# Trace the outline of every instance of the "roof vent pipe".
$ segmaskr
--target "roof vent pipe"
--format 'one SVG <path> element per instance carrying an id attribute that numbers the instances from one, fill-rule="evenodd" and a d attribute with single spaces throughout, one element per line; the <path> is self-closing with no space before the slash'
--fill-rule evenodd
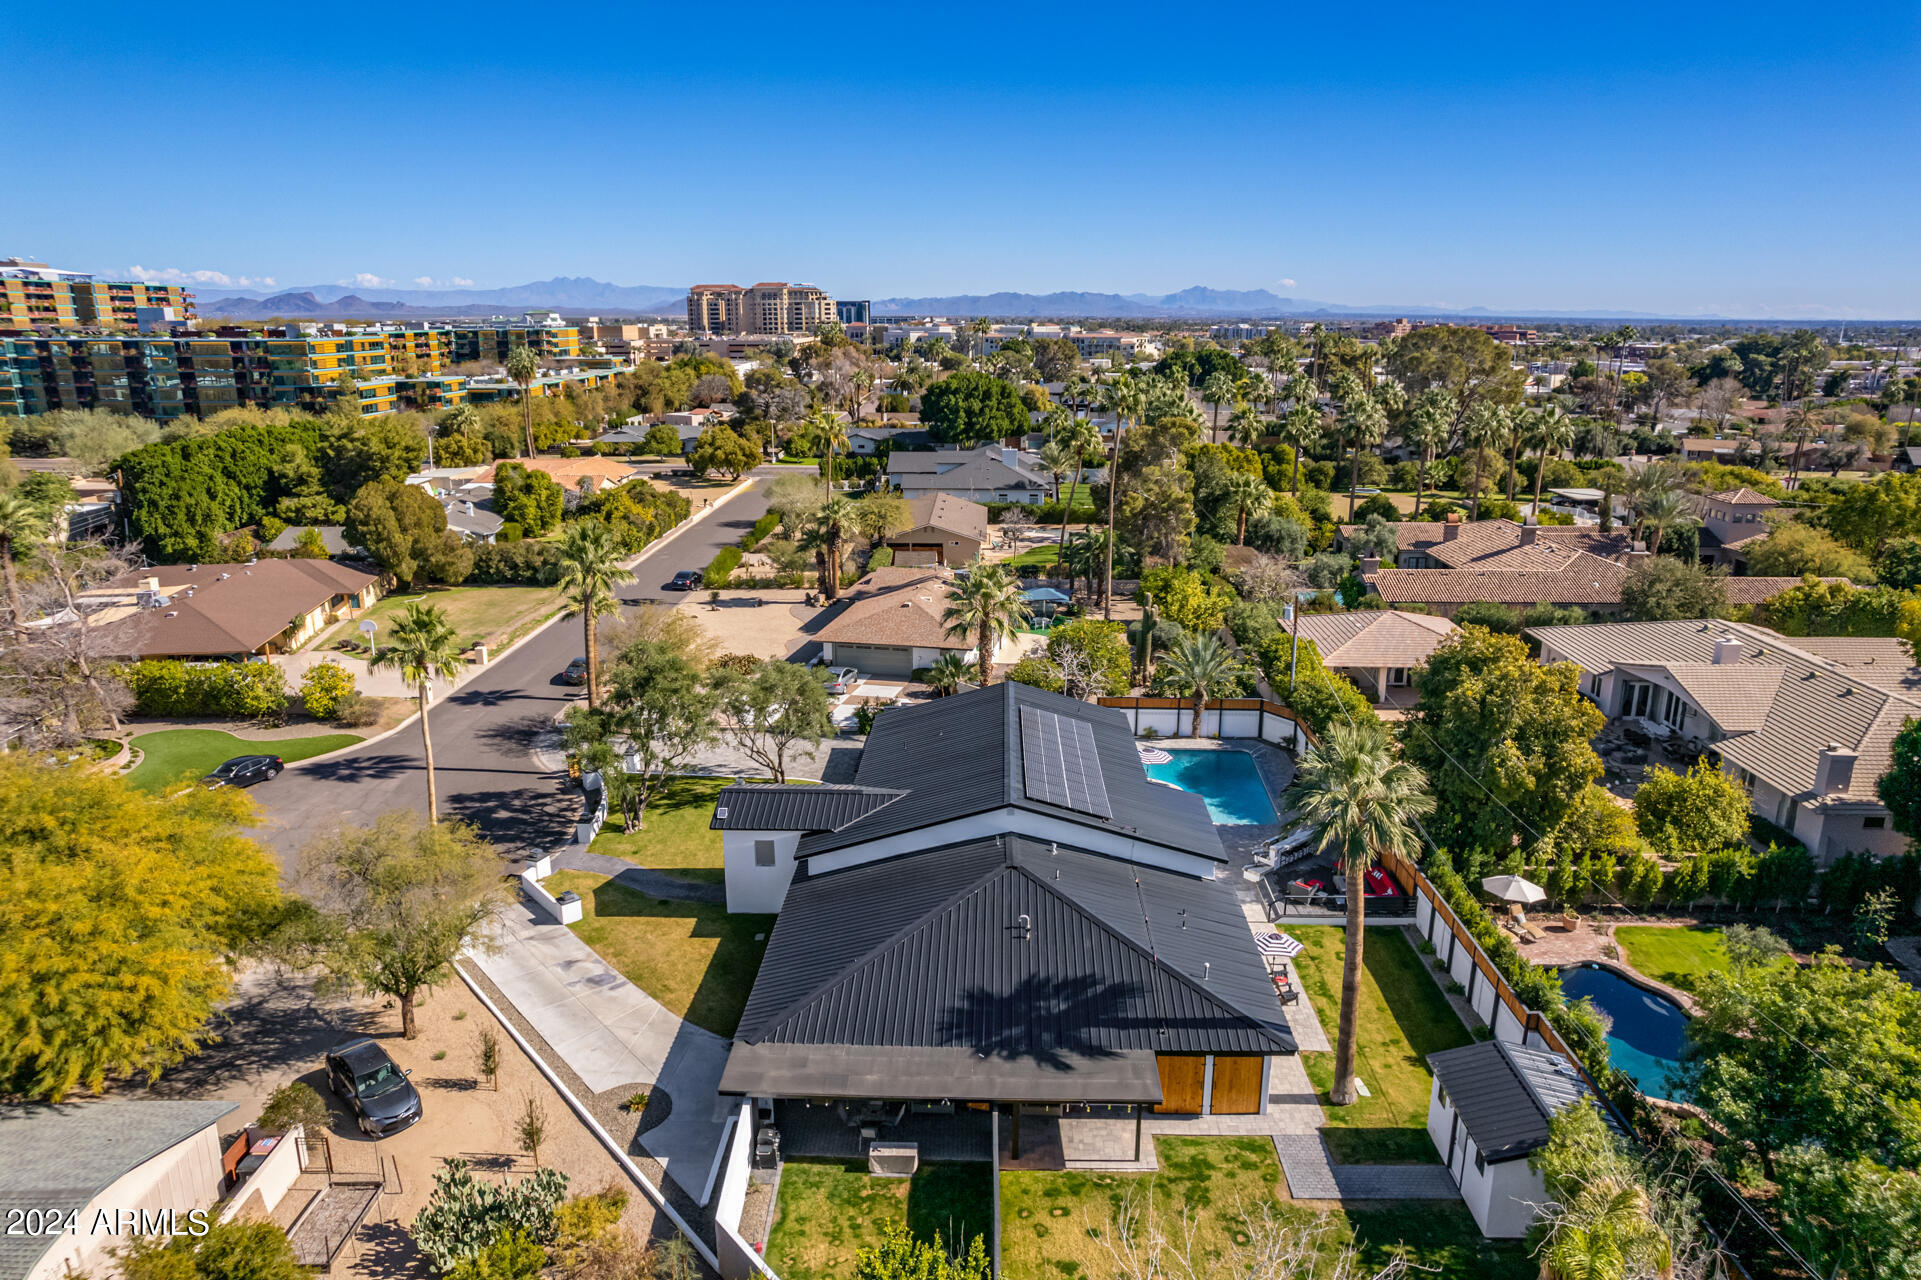
<path id="1" fill-rule="evenodd" d="M 1031 937 L 1031 917 L 1026 913 L 1021 913 L 1017 920 L 1017 926 L 1023 939 Z"/>
<path id="2" fill-rule="evenodd" d="M 1211 962 L 1204 962 L 1203 981 L 1208 981 L 1211 976 Z"/>

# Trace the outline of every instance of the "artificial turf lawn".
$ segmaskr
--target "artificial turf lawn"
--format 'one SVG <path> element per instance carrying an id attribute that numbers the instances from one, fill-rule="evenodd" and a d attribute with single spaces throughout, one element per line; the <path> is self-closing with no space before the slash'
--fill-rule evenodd
<path id="1" fill-rule="evenodd" d="M 1366 1275 L 1385 1267 L 1395 1246 L 1407 1245 L 1413 1261 L 1442 1275 L 1504 1280 L 1526 1280 L 1535 1274 L 1522 1243 L 1485 1240 L 1460 1202 L 1382 1202 L 1357 1211 L 1298 1204 L 1286 1198 L 1272 1141 L 1266 1138 L 1159 1138 L 1155 1139 L 1158 1173 L 1005 1172 L 1000 1175 L 1002 1206 L 1002 1275 L 1008 1280 L 1104 1280 L 1120 1272 L 1105 1242 L 1116 1228 L 1116 1215 L 1130 1200 L 1142 1211 L 1150 1195 L 1158 1227 L 1178 1240 L 1184 1213 L 1194 1221 L 1194 1257 L 1198 1274 L 1212 1274 L 1234 1243 L 1246 1243 L 1246 1223 L 1269 1211 L 1282 1222 L 1303 1227 L 1323 1226 L 1318 1275 L 1328 1274 L 1342 1245 L 1354 1244 Z"/>
<path id="2" fill-rule="evenodd" d="M 765 1256 L 771 1269 L 785 1280 L 841 1280 L 853 1274 L 857 1250 L 878 1244 L 889 1225 L 903 1222 L 915 1236 L 931 1243 L 938 1232 L 944 1249 L 964 1251 L 966 1239 L 992 1232 L 992 1166 L 985 1162 L 922 1164 L 912 1179 L 872 1177 L 865 1162 L 797 1159 L 783 1164 L 775 1221 Z"/>
<path id="3" fill-rule="evenodd" d="M 1303 1064 L 1328 1117 L 1322 1133 L 1334 1158 L 1341 1163 L 1426 1163 L 1440 1160 L 1425 1129 L 1432 1079 L 1426 1064 L 1427 1054 L 1470 1043 L 1472 1038 L 1400 929 L 1372 927 L 1366 933 L 1356 1049 L 1356 1071 L 1371 1094 L 1346 1107 L 1332 1106 L 1333 1052 L 1301 1053 Z M 1335 925 L 1290 928 L 1289 932 L 1305 946 L 1295 961 L 1302 985 L 1332 1043 L 1337 1038 L 1346 930 Z"/>
<path id="4" fill-rule="evenodd" d="M 1727 971 L 1729 964 L 1721 929 L 1714 927 L 1616 926 L 1613 936 L 1635 969 L 1656 981 L 1682 989 L 1691 989 L 1696 979 L 1710 971 Z"/>
<path id="5" fill-rule="evenodd" d="M 571 889 L 582 898 L 583 918 L 569 927 L 618 971 L 672 1012 L 723 1037 L 732 1037 L 753 984 L 774 920 L 773 915 L 729 914 L 723 904 L 659 899 L 594 873 L 558 871 L 543 883 L 554 896 Z"/>
<path id="6" fill-rule="evenodd" d="M 229 759 L 241 755 L 270 754 L 292 763 L 363 742 L 361 736 L 350 734 L 329 734 L 287 739 L 243 739 L 222 731 L 198 729 L 159 730 L 132 738 L 132 745 L 143 752 L 143 760 L 127 777 L 130 785 L 155 793 L 176 780 L 201 778 Z"/>

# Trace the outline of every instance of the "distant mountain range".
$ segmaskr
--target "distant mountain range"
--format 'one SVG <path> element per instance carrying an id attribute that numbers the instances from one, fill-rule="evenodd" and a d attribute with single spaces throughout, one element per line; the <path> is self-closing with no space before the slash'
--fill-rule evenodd
<path id="1" fill-rule="evenodd" d="M 253 319 L 283 316 L 304 318 L 391 317 L 479 317 L 532 310 L 558 310 L 614 316 L 675 314 L 684 311 L 686 288 L 647 285 L 621 286 L 582 277 L 560 278 L 495 289 L 374 289 L 335 285 L 317 285 L 283 291 L 231 290 L 226 296 L 197 304 L 201 315 Z"/>
<path id="2" fill-rule="evenodd" d="M 1657 313 L 1586 310 L 1499 311 L 1481 306 L 1459 308 L 1425 304 L 1352 305 L 1276 295 L 1267 290 L 1223 290 L 1197 286 L 1166 295 L 1065 292 L 1042 294 L 1002 292 L 985 295 L 875 299 L 872 306 L 876 315 L 1006 316 L 1019 318 L 1244 319 L 1335 317 L 1457 317 L 1521 319 L 1722 319 L 1715 316 L 1666 317 Z"/>

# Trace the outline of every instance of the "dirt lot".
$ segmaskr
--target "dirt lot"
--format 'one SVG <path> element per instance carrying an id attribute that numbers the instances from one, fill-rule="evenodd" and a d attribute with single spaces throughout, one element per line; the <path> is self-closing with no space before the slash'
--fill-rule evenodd
<path id="1" fill-rule="evenodd" d="M 688 593 L 676 608 L 693 619 L 713 642 L 717 653 L 747 654 L 761 658 L 785 658 L 809 640 L 802 628 L 820 611 L 808 609 L 801 603 L 808 592 L 801 589 L 768 589 L 764 590 L 723 590 L 717 609 L 710 607 L 707 591 Z"/>

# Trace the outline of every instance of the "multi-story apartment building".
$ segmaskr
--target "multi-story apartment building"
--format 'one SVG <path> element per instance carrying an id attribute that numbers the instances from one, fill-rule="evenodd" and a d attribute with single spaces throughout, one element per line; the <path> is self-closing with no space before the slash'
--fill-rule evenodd
<path id="1" fill-rule="evenodd" d="M 839 320 L 836 305 L 831 296 L 815 286 L 782 282 L 762 282 L 747 288 L 729 284 L 696 285 L 689 292 L 687 305 L 689 330 L 698 335 L 805 335 L 815 331 L 823 324 Z"/>
<path id="2" fill-rule="evenodd" d="M 856 324 L 865 325 L 871 323 L 871 300 L 842 300 L 835 303 L 836 318 L 843 326 Z"/>
<path id="3" fill-rule="evenodd" d="M 40 262 L 14 257 L 0 259 L 0 328 L 135 328 L 140 308 L 172 308 L 175 318 L 188 321 L 194 313 L 193 294 L 177 286 L 133 281 L 98 281 L 88 274 L 58 270 Z"/>
<path id="4" fill-rule="evenodd" d="M 504 364 L 513 349 L 522 346 L 530 347 L 538 357 L 549 358 L 578 355 L 580 334 L 576 326 L 506 322 L 486 322 L 476 325 L 462 325 L 451 328 L 454 363 L 478 361 Z"/>

